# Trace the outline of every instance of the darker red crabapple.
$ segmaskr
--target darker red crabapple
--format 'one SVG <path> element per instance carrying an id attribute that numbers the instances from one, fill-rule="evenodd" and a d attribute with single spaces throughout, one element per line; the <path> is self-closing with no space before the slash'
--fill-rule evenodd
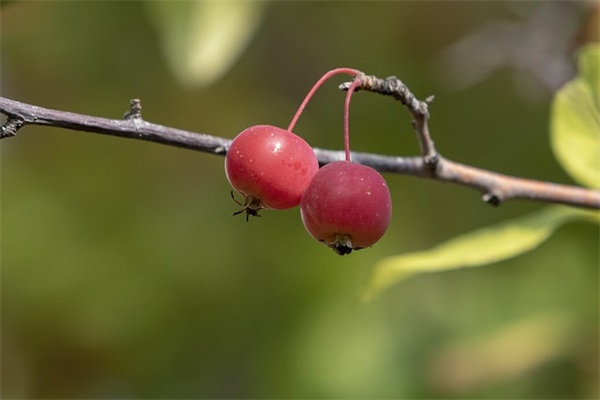
<path id="1" fill-rule="evenodd" d="M 275 209 L 285 209 L 293 207 L 300 203 L 302 195 L 319 168 L 318 161 L 314 152 L 307 142 L 290 131 L 270 125 L 257 125 L 246 129 L 237 135 L 232 142 L 225 159 L 225 169 L 227 178 L 234 189 L 238 191 L 244 198 L 244 208 L 235 214 L 246 211 L 246 219 L 250 215 L 256 216 L 259 210 L 264 208 Z"/>
<path id="2" fill-rule="evenodd" d="M 347 161 L 338 161 L 323 166 L 316 174 L 302 197 L 301 206 L 301 215 L 303 223 L 308 232 L 317 240 L 322 242 L 341 255 L 348 254 L 352 251 L 371 246 L 383 236 L 390 222 L 392 209 L 390 192 L 384 178 L 373 168 Z"/>

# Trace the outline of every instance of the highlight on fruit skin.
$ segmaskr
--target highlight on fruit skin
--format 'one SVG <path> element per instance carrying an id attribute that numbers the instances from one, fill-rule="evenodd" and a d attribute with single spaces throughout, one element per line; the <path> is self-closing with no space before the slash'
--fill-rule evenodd
<path id="1" fill-rule="evenodd" d="M 344 255 L 356 250 L 372 246 L 383 236 L 389 225 L 392 211 L 391 196 L 386 182 L 379 172 L 370 167 L 347 161 L 338 161 L 323 166 L 316 174 L 302 197 L 301 206 L 301 215 L 304 226 L 312 237 L 333 249 L 337 254 Z"/>
<path id="2" fill-rule="evenodd" d="M 258 211 L 264 208 L 271 209 L 287 209 L 299 205 L 303 194 L 313 177 L 319 169 L 318 161 L 312 147 L 303 139 L 290 131 L 270 125 L 257 125 L 245 129 L 234 138 L 225 157 L 225 170 L 227 178 L 232 186 L 243 198 L 242 209 L 233 215 L 246 212 L 246 216 L 258 216 Z"/>

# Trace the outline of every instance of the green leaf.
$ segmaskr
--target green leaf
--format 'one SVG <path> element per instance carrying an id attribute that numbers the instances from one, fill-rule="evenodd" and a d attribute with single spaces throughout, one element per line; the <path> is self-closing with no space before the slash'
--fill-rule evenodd
<path id="1" fill-rule="evenodd" d="M 158 31 L 161 47 L 173 74 L 184 87 L 191 87 L 211 84 L 222 76 L 231 66 L 244 49 L 262 20 L 264 2 L 250 0 L 242 1 L 150 1 L 144 3 Z"/>
<path id="2" fill-rule="evenodd" d="M 557 93 L 552 104 L 551 117 L 551 142 L 555 155 L 565 170 L 580 184 L 596 189 L 600 188 L 600 45 L 594 44 L 584 47 L 579 53 L 579 72 L 577 77 L 563 86 Z"/>
<path id="3" fill-rule="evenodd" d="M 549 206 L 537 212 L 521 217 L 477 230 L 454 238 L 428 251 L 414 252 L 388 258 L 381 261 L 375 267 L 373 275 L 363 294 L 363 300 L 369 300 L 385 289 L 419 273 L 444 271 L 467 267 L 476 267 L 501 261 L 532 250 L 549 238 L 556 229 L 567 222 L 579 219 L 600 222 L 600 213 L 563 206 Z"/>
<path id="4" fill-rule="evenodd" d="M 556 360 L 572 357 L 576 344 L 586 332 L 568 313 L 553 311 L 531 316 L 511 322 L 483 336 L 465 337 L 458 341 L 445 343 L 438 348 L 430 362 L 430 370 L 437 380 L 450 383 L 447 387 L 454 398 L 492 385 L 518 379 Z"/>

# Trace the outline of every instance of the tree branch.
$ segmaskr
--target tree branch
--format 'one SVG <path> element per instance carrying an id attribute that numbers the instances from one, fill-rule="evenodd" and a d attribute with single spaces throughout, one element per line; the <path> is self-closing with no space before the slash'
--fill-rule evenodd
<path id="1" fill-rule="evenodd" d="M 230 140 L 205 134 L 199 134 L 147 122 L 141 118 L 141 106 L 138 99 L 131 100 L 130 109 L 124 116 L 123 120 L 110 119 L 62 111 L 53 110 L 31 105 L 0 97 L 0 112 L 8 116 L 8 122 L 0 129 L 0 139 L 17 135 L 16 131 L 26 125 L 38 125 L 65 128 L 71 130 L 82 131 L 148 141 L 210 153 L 224 155 L 230 143 Z"/>
<path id="2" fill-rule="evenodd" d="M 401 82 L 394 77 L 383 81 L 377 78 L 358 75 L 356 79 L 364 79 L 358 87 L 362 89 L 393 96 L 405 104 L 413 116 L 415 129 L 419 138 L 422 153 L 422 157 L 398 157 L 352 152 L 352 158 L 354 162 L 370 166 L 382 172 L 399 173 L 441 181 L 454 183 L 481 190 L 485 202 L 495 205 L 510 199 L 525 199 L 553 203 L 561 203 L 574 206 L 600 209 L 600 192 L 572 186 L 549 183 L 513 177 L 460 164 L 442 157 L 438 154 L 429 135 L 427 124 L 429 99 L 425 102 L 418 101 Z M 48 109 L 0 97 L 0 112 L 8 117 L 7 121 L 0 129 L 0 139 L 15 136 L 18 130 L 27 125 L 37 125 L 62 128 L 154 142 L 217 155 L 225 155 L 232 140 L 205 134 L 195 133 L 151 123 L 142 119 L 140 102 L 137 98 L 131 101 L 129 110 L 122 119 L 117 120 Z M 314 148 L 315 152 L 321 164 L 345 159 L 344 152 Z"/>
<path id="3" fill-rule="evenodd" d="M 425 101 L 419 101 L 402 81 L 393 76 L 383 79 L 373 76 L 358 74 L 354 80 L 358 82 L 357 90 L 364 90 L 392 97 L 401 102 L 409 111 L 413 118 L 413 124 L 419 141 L 423 163 L 420 169 L 425 177 L 437 180 L 454 183 L 483 190 L 483 200 L 493 205 L 498 205 L 502 202 L 511 199 L 518 198 L 555 203 L 559 203 L 588 208 L 600 208 L 600 192 L 577 187 L 512 177 L 460 164 L 442 157 L 436 149 L 428 128 L 429 106 L 433 100 L 433 96 L 428 97 Z M 351 84 L 347 82 L 340 85 L 340 89 L 347 91 Z"/>

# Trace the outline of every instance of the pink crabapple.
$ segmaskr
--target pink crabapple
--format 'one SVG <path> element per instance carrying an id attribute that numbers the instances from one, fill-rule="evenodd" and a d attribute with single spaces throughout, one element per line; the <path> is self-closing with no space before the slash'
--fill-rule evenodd
<path id="1" fill-rule="evenodd" d="M 319 167 L 317 158 L 313 150 L 306 141 L 288 130 L 268 125 L 257 125 L 248 128 L 237 135 L 232 142 L 225 159 L 225 169 L 227 178 L 234 189 L 244 197 L 244 208 L 233 215 L 246 211 L 246 220 L 249 215 L 257 216 L 260 209 L 286 209 L 299 205 L 302 196 Z"/>
<path id="2" fill-rule="evenodd" d="M 319 168 L 318 161 L 311 147 L 301 138 L 292 132 L 297 121 L 312 97 L 325 81 L 338 74 L 356 75 L 360 71 L 350 68 L 337 68 L 326 73 L 315 83 L 302 102 L 286 130 L 271 125 L 258 125 L 248 128 L 237 135 L 232 142 L 225 158 L 225 171 L 230 184 L 244 197 L 243 209 L 233 214 L 239 214 L 246 211 L 246 221 L 250 215 L 259 217 L 258 212 L 262 208 L 279 209 L 287 209 L 299 204 L 303 193 Z"/>
<path id="3" fill-rule="evenodd" d="M 316 174 L 302 197 L 301 206 L 301 215 L 303 223 L 308 232 L 317 240 L 322 242 L 341 255 L 348 254 L 352 251 L 371 246 L 383 236 L 390 222 L 392 209 L 390 192 L 384 178 L 373 168 L 348 161 L 338 161 L 323 166 Z"/>

